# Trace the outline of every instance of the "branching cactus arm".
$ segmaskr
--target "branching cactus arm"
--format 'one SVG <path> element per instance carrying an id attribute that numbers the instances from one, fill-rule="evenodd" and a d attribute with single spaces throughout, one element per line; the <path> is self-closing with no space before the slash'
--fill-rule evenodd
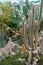
<path id="1" fill-rule="evenodd" d="M 41 0 L 40 12 L 39 13 L 38 25 L 38 30 L 39 30 L 41 22 L 41 16 L 42 12 L 43 0 Z"/>
<path id="2" fill-rule="evenodd" d="M 37 23 L 35 23 L 35 49 L 37 49 L 38 43 L 38 32 Z"/>
<path id="3" fill-rule="evenodd" d="M 39 14 L 39 18 L 37 22 L 35 19 L 35 49 L 37 49 L 38 43 L 38 34 L 40 26 L 41 21 L 41 17 L 42 9 L 43 0 L 41 0 L 40 10 Z"/>
<path id="4" fill-rule="evenodd" d="M 29 52 L 29 56 L 28 59 L 29 65 L 31 62 L 32 52 L 32 48 L 29 47 L 29 44 L 27 40 L 27 35 L 26 26 L 25 19 L 22 19 L 23 25 L 23 39 L 25 46 Z"/>
<path id="5" fill-rule="evenodd" d="M 34 3 L 32 6 L 32 10 L 30 12 L 30 42 L 33 47 L 33 41 L 34 29 Z"/>
<path id="6" fill-rule="evenodd" d="M 26 22 L 24 17 L 22 18 L 22 22 L 23 26 L 22 24 L 23 30 L 23 42 L 25 45 L 28 51 L 29 49 L 29 45 L 27 37 L 26 25 Z"/>

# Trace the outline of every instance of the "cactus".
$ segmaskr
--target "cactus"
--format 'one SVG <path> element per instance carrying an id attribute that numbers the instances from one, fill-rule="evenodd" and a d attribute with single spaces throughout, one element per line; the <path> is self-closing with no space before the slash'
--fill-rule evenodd
<path id="1" fill-rule="evenodd" d="M 30 12 L 30 28 L 29 26 L 30 30 L 29 32 L 30 34 L 30 41 L 31 42 L 28 42 L 26 27 L 26 21 L 24 16 L 22 19 L 22 20 L 23 26 L 22 24 L 23 30 L 23 42 L 25 45 L 27 49 L 27 51 L 28 49 L 30 53 L 29 54 L 29 65 L 31 61 L 32 49 L 34 46 L 34 50 L 37 50 L 38 44 L 38 34 L 40 26 L 41 21 L 41 17 L 42 9 L 43 0 L 41 0 L 41 4 L 40 9 L 38 21 L 37 22 L 34 18 L 35 15 L 34 10 L 34 3 L 32 6 L 32 10 Z M 35 43 L 34 45 L 33 38 L 35 37 Z M 29 44 L 30 43 L 31 44 L 31 48 Z M 38 58 L 40 57 L 36 54 L 38 57 Z M 33 36 L 34 34 L 34 37 Z"/>
<path id="2" fill-rule="evenodd" d="M 38 33 L 40 28 L 41 18 L 42 10 L 43 0 L 41 0 L 40 10 L 39 14 L 39 18 L 38 19 L 36 23 L 35 21 L 35 46 L 37 50 L 38 42 Z"/>

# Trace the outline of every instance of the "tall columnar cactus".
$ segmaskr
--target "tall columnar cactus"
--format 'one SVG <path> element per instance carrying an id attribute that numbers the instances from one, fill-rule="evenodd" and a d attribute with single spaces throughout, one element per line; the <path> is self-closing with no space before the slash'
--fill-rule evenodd
<path id="1" fill-rule="evenodd" d="M 41 20 L 41 16 L 43 4 L 43 0 L 41 0 L 41 4 L 40 9 L 38 21 L 38 29 L 39 31 Z"/>
<path id="2" fill-rule="evenodd" d="M 35 24 L 35 46 L 37 50 L 38 42 L 38 33 L 40 28 L 41 18 L 42 10 L 43 0 L 41 0 L 40 10 L 39 15 L 39 17 L 37 21 L 35 20 L 36 21 Z"/>
<path id="3" fill-rule="evenodd" d="M 38 34 L 40 26 L 41 21 L 41 17 L 42 9 L 43 0 L 41 0 L 40 10 L 39 15 L 38 21 L 35 20 L 34 15 L 35 15 L 34 10 L 34 3 L 32 6 L 32 10 L 30 12 L 30 32 L 29 30 L 30 36 L 30 41 L 28 44 L 28 41 L 26 28 L 26 21 L 24 17 L 22 18 L 23 28 L 23 42 L 25 45 L 28 51 L 29 50 L 30 51 L 29 55 L 30 55 L 29 57 L 29 61 L 31 61 L 32 49 L 34 47 L 36 48 L 33 50 L 37 50 L 38 44 Z M 34 45 L 33 39 L 34 38 L 35 38 L 35 43 Z M 29 43 L 31 44 L 31 46 L 30 48 Z M 34 35 L 34 37 L 32 36 Z M 37 56 L 38 56 L 38 55 L 37 54 Z"/>
<path id="4" fill-rule="evenodd" d="M 30 12 L 30 43 L 33 47 L 33 38 L 34 26 L 34 3 L 32 6 L 32 10 Z"/>
<path id="5" fill-rule="evenodd" d="M 26 47 L 29 51 L 29 46 L 28 48 L 29 45 L 27 35 L 26 28 L 26 24 L 25 17 L 23 17 L 22 20 L 23 26 L 22 24 L 23 28 L 22 26 L 23 32 L 23 44 L 24 42 Z"/>
<path id="6" fill-rule="evenodd" d="M 22 21 L 23 25 L 23 42 L 25 45 L 25 46 L 29 52 L 29 59 L 28 57 L 29 61 L 29 65 L 31 61 L 32 51 L 31 52 L 32 48 L 30 48 L 27 37 L 26 25 L 25 19 L 23 17 Z"/>

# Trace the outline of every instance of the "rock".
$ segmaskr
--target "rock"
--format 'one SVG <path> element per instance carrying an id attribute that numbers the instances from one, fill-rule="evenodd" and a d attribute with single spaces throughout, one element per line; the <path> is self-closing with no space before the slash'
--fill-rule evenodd
<path id="1" fill-rule="evenodd" d="M 29 64 L 28 60 L 26 63 L 25 61 L 25 65 L 29 65 Z"/>
<path id="2" fill-rule="evenodd" d="M 16 53 L 15 52 L 11 52 L 11 55 L 15 55 Z"/>
<path id="3" fill-rule="evenodd" d="M 4 56 L 4 58 L 6 58 L 10 56 L 11 55 L 15 55 L 15 53 L 11 51 L 13 51 L 14 48 L 15 50 L 15 47 L 19 47 L 17 48 L 21 47 L 15 43 L 14 43 L 10 41 L 12 40 L 8 41 L 7 45 L 3 48 L 0 48 L 0 57 Z M 15 52 L 19 52 L 19 50 L 18 50 Z"/>
<path id="4" fill-rule="evenodd" d="M 33 60 L 33 64 L 31 65 L 37 65 L 39 60 L 38 58 L 34 57 Z"/>
<path id="5" fill-rule="evenodd" d="M 19 58 L 18 60 L 22 62 L 26 60 L 24 59 Z"/>
<path id="6" fill-rule="evenodd" d="M 35 50 L 34 49 L 33 54 L 38 53 L 38 52 L 39 51 Z"/>
<path id="7" fill-rule="evenodd" d="M 10 54 L 13 50 L 12 49 L 16 47 L 14 46 L 21 47 L 15 43 L 11 42 L 8 42 L 6 46 L 4 48 L 0 48 L 0 55 L 4 55 L 2 54 L 6 55 Z"/>

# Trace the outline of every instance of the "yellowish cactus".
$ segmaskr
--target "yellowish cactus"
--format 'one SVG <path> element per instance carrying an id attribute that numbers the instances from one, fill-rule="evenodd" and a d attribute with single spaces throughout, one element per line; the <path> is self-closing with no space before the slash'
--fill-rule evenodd
<path id="1" fill-rule="evenodd" d="M 27 50 L 24 44 L 22 44 L 21 51 L 21 53 L 23 53 L 27 52 Z"/>

